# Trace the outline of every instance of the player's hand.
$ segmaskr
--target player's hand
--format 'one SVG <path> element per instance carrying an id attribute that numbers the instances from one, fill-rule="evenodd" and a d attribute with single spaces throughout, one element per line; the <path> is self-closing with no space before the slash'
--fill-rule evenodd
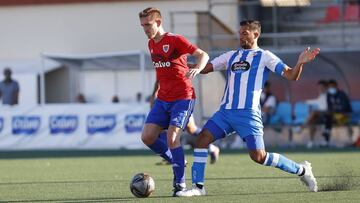
<path id="1" fill-rule="evenodd" d="M 315 48 L 314 50 L 311 50 L 310 47 L 307 47 L 300 55 L 298 59 L 298 64 L 303 64 L 311 61 L 315 59 L 318 54 L 319 54 L 320 50 L 319 48 Z"/>
<path id="2" fill-rule="evenodd" d="M 190 79 L 194 78 L 197 74 L 199 74 L 201 70 L 199 69 L 188 69 L 190 70 L 186 73 L 186 77 Z"/>

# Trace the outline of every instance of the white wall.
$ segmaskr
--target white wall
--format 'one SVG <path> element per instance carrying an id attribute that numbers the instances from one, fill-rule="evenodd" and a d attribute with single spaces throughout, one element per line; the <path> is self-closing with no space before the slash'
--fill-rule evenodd
<path id="1" fill-rule="evenodd" d="M 32 106 L 37 104 L 37 93 L 38 95 L 37 88 L 37 74 L 31 73 L 23 73 L 25 74 L 14 75 L 14 79 L 15 78 L 18 80 L 20 87 L 19 101 L 19 105 L 30 105 Z M 35 86 L 35 91 L 34 89 Z"/>
<path id="2" fill-rule="evenodd" d="M 162 10 L 164 18 L 164 26 L 166 30 L 169 30 L 170 21 L 169 12 L 178 10 L 182 11 L 197 10 L 207 10 L 207 0 L 193 0 L 191 1 L 145 1 L 105 3 L 70 4 L 50 5 L 22 6 L 0 7 L 0 27 L 3 29 L 0 37 L 0 59 L 11 59 L 38 58 L 40 52 L 70 53 L 87 53 L 128 50 L 147 50 L 147 40 L 139 23 L 138 14 L 139 11 L 149 6 L 156 6 Z M 185 28 L 183 34 L 187 32 Z"/>
<path id="3" fill-rule="evenodd" d="M 216 72 L 209 74 L 205 75 L 201 75 L 202 96 L 203 100 L 202 107 L 204 111 L 204 116 L 209 117 L 211 117 L 213 113 L 214 112 L 219 109 L 219 107 L 224 90 L 225 84 L 225 79 L 221 74 L 220 72 Z"/>
<path id="4" fill-rule="evenodd" d="M 208 8 L 208 0 L 187 0 L 177 1 L 130 1 L 106 3 L 66 4 L 23 6 L 10 6 L 0 7 L 0 26 L 2 30 L 0 38 L 0 60 L 5 59 L 19 59 L 38 58 L 40 52 L 70 53 L 87 53 L 128 50 L 147 50 L 147 40 L 139 23 L 138 14 L 139 11 L 149 6 L 155 6 L 161 9 L 164 19 L 164 26 L 167 31 L 170 31 L 170 12 L 181 11 L 206 11 Z M 237 22 L 237 4 L 227 4 L 220 6 L 214 6 L 212 10 L 216 16 L 220 18 L 224 23 L 236 30 Z M 175 31 L 181 34 L 196 36 L 196 23 L 195 16 L 191 16 L 181 15 L 189 25 L 185 26 L 178 24 Z M 236 0 L 228 0 L 227 1 L 233 2 Z"/>
<path id="5" fill-rule="evenodd" d="M 87 100 L 91 103 L 110 103 L 113 96 L 115 95 L 119 96 L 120 102 L 135 102 L 137 93 L 142 91 L 142 87 L 143 81 L 141 75 L 139 71 L 81 71 L 80 75 L 79 88 L 80 92 L 84 94 Z M 146 71 L 144 83 L 145 83 L 145 96 L 149 96 L 152 92 L 154 85 L 155 79 L 155 75 L 154 71 Z"/>
<path id="6" fill-rule="evenodd" d="M 223 23 L 235 33 L 237 33 L 238 27 L 239 29 L 238 10 L 238 0 L 213 0 L 214 5 L 212 6 L 211 13 L 221 20 Z"/>

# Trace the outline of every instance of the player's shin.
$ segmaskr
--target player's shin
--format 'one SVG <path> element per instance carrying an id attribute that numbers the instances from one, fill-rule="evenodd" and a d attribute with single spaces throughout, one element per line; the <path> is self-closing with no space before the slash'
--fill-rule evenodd
<path id="1" fill-rule="evenodd" d="M 303 172 L 303 167 L 302 167 L 297 163 L 289 159 L 284 156 L 277 153 L 268 153 L 270 152 L 266 153 L 266 157 L 264 162 L 263 165 L 270 166 L 272 166 L 289 173 L 300 175 L 302 175 L 304 171 Z"/>
<path id="2" fill-rule="evenodd" d="M 166 132 L 162 132 L 164 133 L 161 133 L 158 139 L 156 139 L 154 143 L 150 145 L 148 145 L 149 148 L 157 154 L 161 156 L 163 158 L 170 163 L 172 163 L 172 155 L 169 149 L 168 148 L 167 141 L 163 139 L 163 138 L 162 134 L 165 133 L 165 138 L 166 136 Z"/>
<path id="3" fill-rule="evenodd" d="M 194 162 L 192 168 L 192 183 L 197 185 L 198 187 L 202 187 L 204 183 L 204 177 L 206 162 L 208 154 L 208 149 L 200 148 L 195 148 L 194 151 Z"/>
<path id="4" fill-rule="evenodd" d="M 175 148 L 170 150 L 172 154 L 173 160 L 172 165 L 173 163 L 173 169 L 175 176 L 175 182 L 176 184 L 180 184 L 183 187 L 185 187 L 185 159 L 184 152 L 182 146 Z"/>

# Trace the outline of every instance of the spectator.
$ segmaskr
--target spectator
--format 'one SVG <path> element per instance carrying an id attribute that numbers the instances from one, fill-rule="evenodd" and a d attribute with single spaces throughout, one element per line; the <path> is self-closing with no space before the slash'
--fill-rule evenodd
<path id="1" fill-rule="evenodd" d="M 308 148 L 312 148 L 313 146 L 316 130 L 316 125 L 319 124 L 324 124 L 325 122 L 325 118 L 327 111 L 327 81 L 323 80 L 319 80 L 317 84 L 318 93 L 319 93 L 318 97 L 314 99 L 308 100 L 305 102 L 310 105 L 310 112 L 309 116 L 305 122 L 305 126 L 309 126 L 309 130 L 310 140 L 307 145 Z"/>
<path id="2" fill-rule="evenodd" d="M 116 95 L 115 94 L 112 98 L 112 103 L 119 103 L 120 101 L 118 96 Z"/>
<path id="3" fill-rule="evenodd" d="M 3 72 L 4 76 L 4 80 L 0 83 L 0 98 L 2 99 L 2 103 L 6 105 L 16 105 L 18 104 L 19 90 L 19 83 L 11 78 L 12 72 L 10 68 L 8 67 L 6 67 Z"/>
<path id="4" fill-rule="evenodd" d="M 277 102 L 276 98 L 272 93 L 270 88 L 270 84 L 269 82 L 265 82 L 263 91 L 260 98 L 260 102 L 262 115 L 263 121 L 264 124 L 268 124 L 270 120 L 270 118 L 274 113 L 276 108 L 276 104 Z"/>
<path id="5" fill-rule="evenodd" d="M 136 100 L 137 102 L 141 102 L 142 98 L 142 93 L 140 92 L 139 91 L 136 95 Z"/>
<path id="6" fill-rule="evenodd" d="M 350 120 L 350 118 L 352 110 L 349 99 L 345 92 L 339 89 L 336 81 L 332 79 L 328 81 L 328 87 L 327 100 L 328 112 L 325 121 L 325 130 L 323 133 L 326 142 L 326 146 L 329 146 L 330 137 L 331 135 L 331 131 L 333 124 L 340 125 L 348 124 Z"/>
<path id="7" fill-rule="evenodd" d="M 77 103 L 87 103 L 87 102 L 84 95 L 81 93 L 79 93 L 76 98 Z"/>

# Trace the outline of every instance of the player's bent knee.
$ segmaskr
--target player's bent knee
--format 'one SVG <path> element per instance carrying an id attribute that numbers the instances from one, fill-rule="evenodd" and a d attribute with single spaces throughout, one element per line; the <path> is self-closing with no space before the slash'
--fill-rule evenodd
<path id="1" fill-rule="evenodd" d="M 213 142 L 213 137 L 209 131 L 205 130 L 205 131 L 203 130 L 197 138 L 195 144 L 195 148 L 208 148 L 209 144 Z"/>
<path id="2" fill-rule="evenodd" d="M 266 152 L 262 150 L 257 150 L 249 152 L 249 154 L 252 160 L 257 163 L 259 164 L 263 164 L 266 158 Z"/>
<path id="3" fill-rule="evenodd" d="M 149 134 L 143 133 L 141 137 L 142 141 L 145 145 L 150 145 L 154 143 L 155 141 L 155 139 Z"/>
<path id="4" fill-rule="evenodd" d="M 210 143 L 205 140 L 197 138 L 197 140 L 195 144 L 195 148 L 207 148 Z"/>

